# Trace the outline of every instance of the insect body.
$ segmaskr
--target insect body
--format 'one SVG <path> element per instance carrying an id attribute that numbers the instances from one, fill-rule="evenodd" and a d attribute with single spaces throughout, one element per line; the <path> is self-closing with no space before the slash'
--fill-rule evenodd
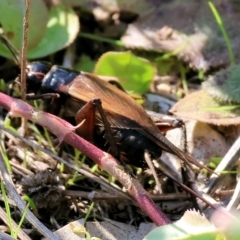
<path id="1" fill-rule="evenodd" d="M 27 90 L 37 93 L 40 88 L 42 93 L 59 93 L 62 100 L 56 99 L 58 106 L 63 105 L 65 116 L 70 116 L 74 117 L 83 106 L 92 99 L 97 97 L 101 100 L 103 109 L 105 113 L 113 135 L 119 144 L 120 152 L 124 152 L 124 157 L 133 165 L 141 166 L 143 162 L 144 149 L 148 149 L 154 157 L 159 157 L 162 150 L 169 152 L 177 156 L 185 162 L 194 164 L 201 168 L 205 167 L 190 156 L 178 148 L 163 136 L 153 121 L 148 115 L 142 106 L 138 104 L 127 94 L 111 84 L 102 80 L 94 74 L 76 71 L 58 66 L 51 66 L 51 64 L 42 62 L 34 62 L 28 67 Z M 96 139 L 103 134 L 103 122 L 98 112 L 96 112 L 95 119 L 95 124 L 96 130 L 94 138 Z M 88 133 L 82 131 L 83 138 L 89 139 Z"/>

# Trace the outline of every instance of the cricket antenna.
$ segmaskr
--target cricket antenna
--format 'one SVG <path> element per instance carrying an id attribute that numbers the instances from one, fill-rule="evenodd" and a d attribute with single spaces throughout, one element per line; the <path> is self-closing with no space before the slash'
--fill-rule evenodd
<path id="1" fill-rule="evenodd" d="M 19 52 L 18 51 L 15 47 L 8 39 L 4 34 L 0 34 L 0 39 L 3 44 L 8 48 L 15 60 L 18 65 L 20 66 L 20 62 L 18 57 L 16 56 L 19 56 Z"/>

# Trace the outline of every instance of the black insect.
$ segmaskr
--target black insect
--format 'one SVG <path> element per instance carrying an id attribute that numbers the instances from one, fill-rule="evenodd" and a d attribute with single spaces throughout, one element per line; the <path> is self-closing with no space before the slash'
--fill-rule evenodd
<path id="1" fill-rule="evenodd" d="M 56 93 L 60 95 L 60 98 L 54 100 L 52 105 L 48 104 L 48 110 L 57 115 L 62 107 L 65 117 L 75 117 L 77 125 L 84 119 L 86 120 L 77 131 L 83 137 L 104 149 L 107 141 L 102 141 L 105 133 L 105 126 L 103 122 L 101 114 L 95 109 L 92 99 L 100 99 L 102 104 L 102 108 L 106 116 L 112 135 L 116 142 L 122 158 L 133 165 L 140 166 L 144 165 L 144 152 L 146 148 L 153 156 L 157 158 L 161 156 L 162 150 L 166 151 L 175 155 L 185 162 L 194 164 L 200 168 L 206 168 L 190 156 L 178 148 L 163 136 L 154 122 L 144 109 L 143 107 L 138 104 L 127 94 L 115 86 L 101 79 L 96 75 L 89 73 L 77 71 L 58 66 L 54 66 L 47 62 L 34 62 L 28 65 L 27 72 L 27 91 L 37 94 L 42 93 Z"/>

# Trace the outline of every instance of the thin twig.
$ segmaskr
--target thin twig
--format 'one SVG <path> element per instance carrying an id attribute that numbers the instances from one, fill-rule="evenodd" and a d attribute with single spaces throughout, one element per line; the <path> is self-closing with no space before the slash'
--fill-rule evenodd
<path id="1" fill-rule="evenodd" d="M 150 169 L 151 173 L 153 176 L 156 183 L 158 193 L 162 194 L 160 193 L 162 193 L 162 189 L 161 184 L 158 177 L 156 173 L 156 171 L 151 160 L 149 152 L 146 149 L 144 153 L 144 158 Z"/>
<path id="2" fill-rule="evenodd" d="M 235 190 L 230 202 L 229 202 L 227 207 L 225 208 L 230 211 L 232 210 L 236 210 L 233 208 L 237 208 L 238 205 L 240 200 L 240 180 L 239 167 L 239 163 L 238 165 L 238 169 L 237 180 L 237 184 L 235 188 Z"/>
<path id="3" fill-rule="evenodd" d="M 20 77 L 21 87 L 21 96 L 23 101 L 26 101 L 26 66 L 27 60 L 26 53 L 27 55 L 28 37 L 28 28 L 29 16 L 30 6 L 31 0 L 25 0 L 26 10 L 25 8 L 25 13 L 23 21 L 23 33 L 22 42 L 21 61 L 21 73 Z M 27 120 L 24 118 L 22 118 L 22 123 L 21 130 L 23 134 L 24 134 L 27 128 Z"/>
<path id="4" fill-rule="evenodd" d="M 117 194 L 108 193 L 100 192 L 90 192 L 78 191 L 68 190 L 64 190 L 62 193 L 67 196 L 83 198 L 94 200 L 112 200 L 127 199 L 121 195 Z M 167 193 L 169 194 L 165 194 L 155 195 L 151 194 L 149 195 L 152 200 L 157 201 L 172 201 L 187 200 L 189 199 L 189 196 L 187 194 L 183 193 Z"/>
<path id="5" fill-rule="evenodd" d="M 0 232 L 0 239 L 3 240 L 14 240 L 16 239 L 7 234 L 3 232 Z"/>
<path id="6" fill-rule="evenodd" d="M 182 150 L 186 153 L 188 153 L 187 138 L 187 132 L 185 122 L 181 127 L 182 131 L 181 138 Z"/>
<path id="7" fill-rule="evenodd" d="M 18 235 L 17 235 L 19 239 L 26 240 L 31 240 L 31 238 L 29 238 L 29 236 L 20 228 L 18 232 Z M 3 222 L 7 225 L 8 225 L 7 215 L 5 211 L 0 207 L 0 217 Z M 17 229 L 18 226 L 16 222 L 12 219 L 11 222 L 12 220 L 12 227 L 15 229 Z M 2 239 L 1 237 L 0 235 L 0 239 Z"/>
<path id="8" fill-rule="evenodd" d="M 21 61 L 21 88 L 22 100 L 25 101 L 26 101 L 26 66 L 27 58 L 26 58 L 28 43 L 28 29 L 29 15 L 31 0 L 25 0 L 26 10 L 25 8 L 25 13 L 23 21 L 23 35 L 22 42 Z"/>
<path id="9" fill-rule="evenodd" d="M 220 173 L 225 170 L 228 169 L 230 169 L 235 165 L 239 158 L 240 154 L 240 135 L 238 138 L 229 150 L 220 163 L 216 169 L 215 172 Z M 204 188 L 204 192 L 209 193 L 214 192 L 215 188 L 216 185 L 217 187 L 217 183 L 224 178 L 224 175 L 217 176 L 212 174 L 205 189 Z"/>
<path id="10" fill-rule="evenodd" d="M 172 181 L 173 181 L 180 186 L 185 190 L 194 196 L 197 197 L 205 203 L 212 208 L 216 210 L 217 208 L 215 205 L 210 202 L 204 197 L 203 198 L 202 194 L 199 193 L 199 191 L 194 190 L 185 185 L 174 178 L 173 178 L 170 176 L 165 172 L 163 172 L 164 175 L 172 179 Z"/>
<path id="11" fill-rule="evenodd" d="M 9 40 L 7 37 L 2 34 L 0 34 L 0 39 L 2 42 L 8 49 L 11 53 L 15 61 L 19 66 L 20 68 L 19 55 L 18 50 L 16 48 Z"/>

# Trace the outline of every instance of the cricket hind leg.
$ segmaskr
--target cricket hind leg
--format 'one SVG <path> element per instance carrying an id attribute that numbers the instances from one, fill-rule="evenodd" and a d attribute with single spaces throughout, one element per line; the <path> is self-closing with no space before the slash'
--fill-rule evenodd
<path id="1" fill-rule="evenodd" d="M 121 160 L 121 155 L 116 142 L 113 136 L 113 134 L 111 128 L 101 104 L 101 100 L 98 98 L 94 98 L 85 104 L 77 113 L 75 117 L 76 123 L 78 124 L 82 123 L 80 127 L 76 129 L 76 132 L 81 136 L 87 140 L 93 143 L 94 143 L 94 136 L 96 117 L 96 111 L 98 111 L 102 120 L 105 132 L 105 134 L 110 146 L 110 151 L 113 156 L 118 159 Z"/>

